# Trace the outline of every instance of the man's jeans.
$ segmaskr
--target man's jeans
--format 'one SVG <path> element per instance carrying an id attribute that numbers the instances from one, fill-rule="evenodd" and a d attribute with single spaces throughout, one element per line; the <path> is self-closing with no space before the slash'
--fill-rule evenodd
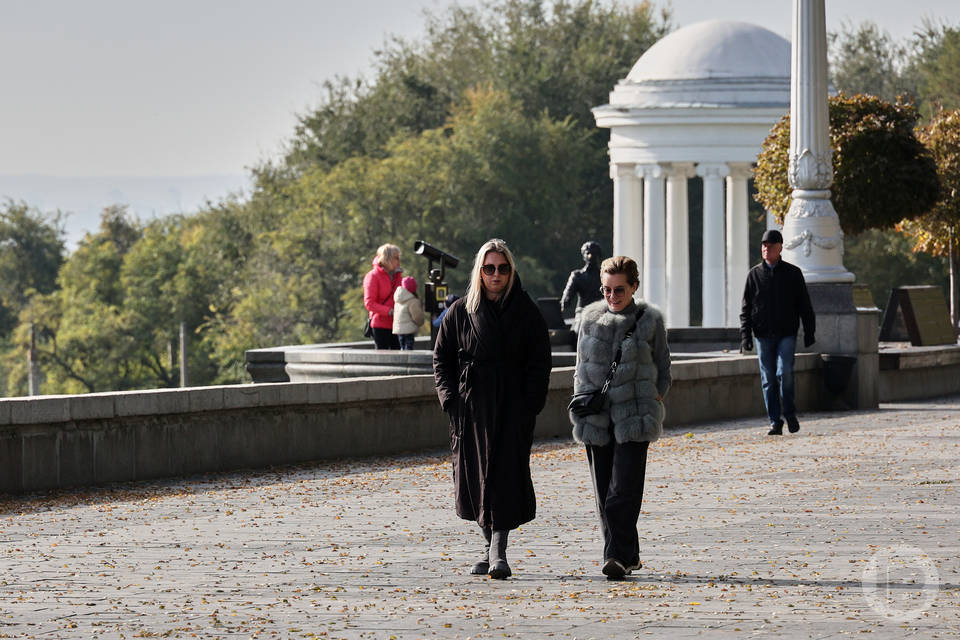
<path id="1" fill-rule="evenodd" d="M 782 418 L 793 417 L 796 413 L 794 398 L 794 354 L 796 346 L 796 335 L 779 338 L 755 338 L 761 375 L 762 389 L 765 403 L 771 425 L 782 423 Z"/>

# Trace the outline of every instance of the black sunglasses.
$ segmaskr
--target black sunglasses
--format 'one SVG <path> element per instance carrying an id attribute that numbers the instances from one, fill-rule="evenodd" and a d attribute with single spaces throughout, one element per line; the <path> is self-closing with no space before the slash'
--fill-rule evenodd
<path id="1" fill-rule="evenodd" d="M 511 267 L 509 263 L 502 263 L 498 265 L 488 264 L 483 264 L 482 269 L 483 273 L 489 276 L 497 272 L 501 275 L 509 275 L 511 271 Z"/>

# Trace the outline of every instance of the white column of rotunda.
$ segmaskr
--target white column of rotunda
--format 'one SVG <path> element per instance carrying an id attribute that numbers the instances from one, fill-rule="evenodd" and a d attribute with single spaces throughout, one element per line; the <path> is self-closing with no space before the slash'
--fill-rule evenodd
<path id="1" fill-rule="evenodd" d="M 738 326 L 740 299 L 749 264 L 750 242 L 748 215 L 748 181 L 761 144 L 774 123 L 790 108 L 790 43 L 764 28 L 742 22 L 712 21 L 689 25 L 663 38 L 643 55 L 610 94 L 610 103 L 593 109 L 599 127 L 610 128 L 610 165 L 614 191 L 613 254 L 632 256 L 641 268 L 641 296 L 662 309 L 668 326 L 682 327 L 691 325 L 692 296 L 699 295 L 702 303 L 702 326 Z M 695 175 L 703 181 L 702 246 L 690 247 L 688 183 Z M 702 288 L 691 292 L 690 257 L 697 252 L 702 256 Z"/>
<path id="2" fill-rule="evenodd" d="M 661 307 L 672 326 L 690 326 L 690 274 L 688 180 L 695 175 L 694 163 L 671 163 L 666 170 L 666 189 L 667 219 L 666 240 L 667 244 L 666 261 L 666 273 L 667 289 L 670 293 L 666 298 L 666 304 Z"/>
<path id="3" fill-rule="evenodd" d="M 750 243 L 749 232 L 749 203 L 748 180 L 752 177 L 753 169 L 752 165 L 747 163 L 728 163 L 729 174 L 726 181 L 726 327 L 739 326 L 742 293 L 748 272 L 751 266 L 749 260 Z"/>
<path id="4" fill-rule="evenodd" d="M 637 260 L 641 273 L 640 295 L 663 310 L 670 326 L 690 326 L 690 267 L 688 180 L 699 175 L 704 183 L 702 249 L 703 263 L 702 276 L 703 326 L 736 326 L 739 322 L 740 296 L 749 266 L 747 181 L 753 172 L 749 164 L 732 162 L 728 163 L 703 163 L 613 164 L 611 172 L 614 182 L 614 255 L 628 255 Z"/>

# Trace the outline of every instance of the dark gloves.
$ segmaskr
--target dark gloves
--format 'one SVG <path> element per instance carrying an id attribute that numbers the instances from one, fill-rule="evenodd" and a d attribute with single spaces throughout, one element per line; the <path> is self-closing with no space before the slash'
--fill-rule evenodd
<path id="1" fill-rule="evenodd" d="M 741 352 L 748 352 L 753 350 L 753 341 L 752 337 L 746 336 L 748 337 L 743 338 L 741 344 Z"/>
<path id="2" fill-rule="evenodd" d="M 809 347 L 816 342 L 814 333 L 806 334 L 805 332 L 804 337 L 804 347 Z"/>

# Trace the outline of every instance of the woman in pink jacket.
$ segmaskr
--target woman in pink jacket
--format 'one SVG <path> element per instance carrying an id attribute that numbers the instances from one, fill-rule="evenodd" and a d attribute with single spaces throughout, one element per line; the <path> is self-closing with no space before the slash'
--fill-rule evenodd
<path id="1" fill-rule="evenodd" d="M 379 247 L 372 263 L 373 268 L 364 276 L 363 284 L 364 306 L 368 311 L 376 349 L 387 349 L 400 350 L 398 338 L 392 333 L 394 302 L 394 291 L 400 286 L 402 278 L 402 270 L 400 266 L 400 249 L 394 244 L 385 244 Z"/>

